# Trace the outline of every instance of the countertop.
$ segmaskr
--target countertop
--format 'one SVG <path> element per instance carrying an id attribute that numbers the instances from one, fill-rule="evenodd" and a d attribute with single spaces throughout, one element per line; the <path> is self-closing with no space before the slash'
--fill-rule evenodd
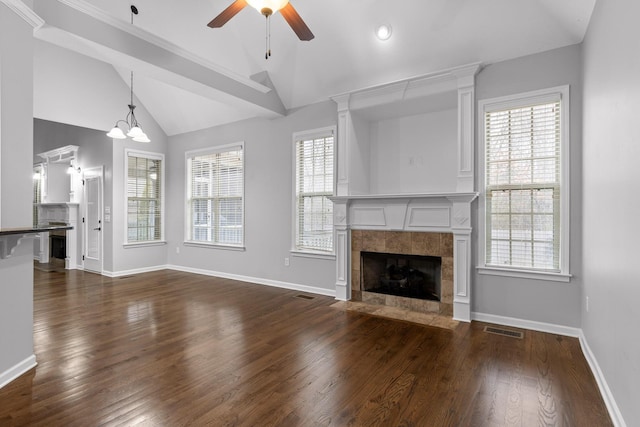
<path id="1" fill-rule="evenodd" d="M 5 228 L 0 228 L 0 236 L 14 235 L 19 234 L 33 234 L 43 232 L 47 232 L 57 230 L 69 230 L 74 228 L 70 225 L 43 225 L 41 226 L 27 227 Z"/>

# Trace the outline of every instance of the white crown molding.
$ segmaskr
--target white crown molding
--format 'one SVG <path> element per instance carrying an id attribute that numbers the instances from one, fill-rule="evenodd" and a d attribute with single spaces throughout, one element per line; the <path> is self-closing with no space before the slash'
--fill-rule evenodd
<path id="1" fill-rule="evenodd" d="M 40 28 L 45 23 L 43 19 L 38 16 L 34 11 L 20 0 L 0 0 L 0 2 L 4 4 L 15 13 L 22 19 L 34 28 L 34 31 Z"/>
<path id="2" fill-rule="evenodd" d="M 265 94 L 271 92 L 272 89 L 249 78 L 242 76 L 190 52 L 170 42 L 147 31 L 115 18 L 89 3 L 83 0 L 57 0 L 57 1 L 91 17 L 118 29 L 164 49 L 176 55 L 184 58 L 251 88 Z M 18 2 L 18 0 L 0 0 L 1 1 L 11 1 Z"/>
<path id="3" fill-rule="evenodd" d="M 474 63 L 430 73 L 373 86 L 366 87 L 349 92 L 336 95 L 329 97 L 339 105 L 339 110 L 344 109 L 357 110 L 369 107 L 416 98 L 424 97 L 440 93 L 455 91 L 461 88 L 473 87 L 475 76 L 482 68 L 482 63 Z"/>

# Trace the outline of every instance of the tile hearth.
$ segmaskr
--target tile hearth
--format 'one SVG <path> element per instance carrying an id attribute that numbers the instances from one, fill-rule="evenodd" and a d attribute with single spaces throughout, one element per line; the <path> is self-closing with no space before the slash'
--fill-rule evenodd
<path id="1" fill-rule="evenodd" d="M 450 329 L 456 329 L 460 322 L 455 320 L 450 317 L 435 313 L 426 313 L 418 312 L 397 307 L 393 307 L 369 304 L 364 302 L 354 301 L 339 301 L 331 305 L 331 307 L 348 311 L 363 313 L 374 316 L 414 323 L 422 325 Z"/>

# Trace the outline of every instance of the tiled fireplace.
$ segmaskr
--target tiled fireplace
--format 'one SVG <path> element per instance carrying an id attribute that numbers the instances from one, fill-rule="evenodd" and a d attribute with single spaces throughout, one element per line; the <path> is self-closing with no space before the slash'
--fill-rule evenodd
<path id="1" fill-rule="evenodd" d="M 433 312 L 453 316 L 453 285 L 454 279 L 453 264 L 453 233 L 415 232 L 365 230 L 351 230 L 351 300 L 370 302 L 377 304 L 404 308 L 421 312 Z M 439 260 L 437 271 L 438 277 L 436 281 L 438 285 L 429 298 L 416 292 L 411 292 L 406 286 L 406 278 L 399 278 L 395 292 L 392 286 L 387 286 L 387 290 L 379 291 L 370 291 L 364 286 L 363 279 L 374 281 L 386 272 L 378 271 L 366 274 L 363 254 L 380 254 L 382 259 L 392 259 L 394 263 L 407 264 L 412 260 L 418 260 L 422 257 Z"/>

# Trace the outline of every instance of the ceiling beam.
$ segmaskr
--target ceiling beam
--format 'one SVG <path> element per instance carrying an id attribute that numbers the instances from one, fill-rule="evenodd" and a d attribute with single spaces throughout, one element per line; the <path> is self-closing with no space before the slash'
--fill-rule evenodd
<path id="1" fill-rule="evenodd" d="M 287 112 L 277 93 L 273 88 L 246 77 L 240 76 L 198 57 L 171 43 L 139 28 L 113 18 L 82 0 L 34 0 L 34 12 L 44 20 L 45 24 L 34 30 L 34 35 L 38 38 L 108 63 L 134 70 L 156 79 L 191 92 L 241 109 L 254 111 L 257 116 L 271 118 L 284 116 Z"/>

